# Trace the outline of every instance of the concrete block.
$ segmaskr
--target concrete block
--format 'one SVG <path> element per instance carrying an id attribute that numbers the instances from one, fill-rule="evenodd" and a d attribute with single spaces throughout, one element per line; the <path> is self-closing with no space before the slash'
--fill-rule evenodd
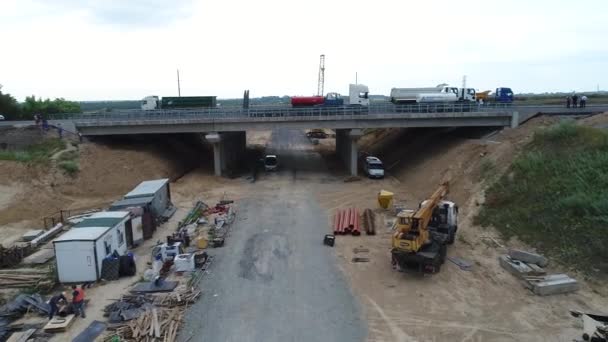
<path id="1" fill-rule="evenodd" d="M 499 258 L 499 262 L 502 268 L 506 270 L 517 277 L 522 278 L 532 272 L 532 270 L 529 266 L 522 262 L 516 260 L 512 260 L 508 255 L 500 255 Z"/>
<path id="2" fill-rule="evenodd" d="M 579 289 L 579 285 L 576 279 L 571 278 L 564 274 L 555 274 L 553 275 L 549 275 L 541 278 L 535 279 L 531 279 L 527 280 L 528 284 L 529 284 L 528 288 L 531 288 L 532 292 L 538 295 L 543 296 L 557 294 L 567 293 L 576 291 Z"/>
<path id="3" fill-rule="evenodd" d="M 536 275 L 539 276 L 546 275 L 546 271 L 541 267 L 535 264 L 531 263 L 526 263 L 527 266 L 531 268 L 532 271 L 528 274 L 532 275 Z"/>
<path id="4" fill-rule="evenodd" d="M 508 250 L 508 254 L 512 259 L 534 264 L 542 267 L 546 267 L 548 263 L 548 259 L 541 255 L 529 252 L 513 249 Z"/>

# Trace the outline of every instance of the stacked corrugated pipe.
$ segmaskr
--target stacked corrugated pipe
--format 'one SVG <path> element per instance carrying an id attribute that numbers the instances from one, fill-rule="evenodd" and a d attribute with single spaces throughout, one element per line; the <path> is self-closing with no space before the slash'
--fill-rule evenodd
<path id="1" fill-rule="evenodd" d="M 360 228 L 360 214 L 358 208 L 348 208 L 346 209 L 339 209 L 336 213 L 334 219 L 334 234 L 339 235 L 351 234 L 358 237 L 361 233 Z"/>

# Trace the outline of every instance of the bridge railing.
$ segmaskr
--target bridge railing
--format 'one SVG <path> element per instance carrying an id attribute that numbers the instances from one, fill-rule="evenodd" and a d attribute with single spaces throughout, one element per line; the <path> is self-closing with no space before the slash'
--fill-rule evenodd
<path id="1" fill-rule="evenodd" d="M 375 115 L 396 114 L 401 115 L 417 113 L 454 113 L 504 111 L 512 110 L 511 105 L 501 104 L 480 105 L 473 103 L 453 103 L 397 105 L 387 102 L 385 103 L 374 103 L 368 107 L 360 106 L 294 107 L 288 106 L 239 108 L 235 107 L 188 109 L 154 110 L 120 110 L 108 112 L 69 114 L 54 114 L 51 119 L 60 120 L 94 121 L 117 120 L 161 120 L 184 119 L 215 119 L 219 120 L 253 118 L 319 117 L 346 118 L 362 115 Z"/>

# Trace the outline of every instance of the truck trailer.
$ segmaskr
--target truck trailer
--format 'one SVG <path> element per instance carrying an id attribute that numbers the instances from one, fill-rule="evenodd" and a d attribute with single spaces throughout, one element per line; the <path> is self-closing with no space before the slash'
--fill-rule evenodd
<path id="1" fill-rule="evenodd" d="M 147 96 L 142 100 L 141 107 L 142 110 L 172 109 L 204 108 L 215 108 L 217 104 L 216 96 L 200 96 L 166 97 L 159 98 L 158 96 Z"/>
<path id="2" fill-rule="evenodd" d="M 345 105 L 344 100 L 339 93 L 332 92 L 324 96 L 292 96 L 290 102 L 293 107 L 332 107 Z M 349 84 L 349 97 L 348 106 L 369 106 L 369 90 L 366 85 L 358 84 Z"/>

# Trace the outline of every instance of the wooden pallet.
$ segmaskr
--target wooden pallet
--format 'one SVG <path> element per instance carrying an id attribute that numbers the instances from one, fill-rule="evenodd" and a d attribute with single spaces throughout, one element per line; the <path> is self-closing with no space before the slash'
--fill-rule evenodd
<path id="1" fill-rule="evenodd" d="M 7 341 L 8 342 L 25 342 L 35 333 L 36 329 L 29 329 L 29 330 L 22 332 L 17 332 L 13 333 Z"/>
<path id="2" fill-rule="evenodd" d="M 64 317 L 55 316 L 55 317 L 44 326 L 43 330 L 46 332 L 61 332 L 66 331 L 73 322 L 75 319 L 75 314 L 71 314 Z"/>

